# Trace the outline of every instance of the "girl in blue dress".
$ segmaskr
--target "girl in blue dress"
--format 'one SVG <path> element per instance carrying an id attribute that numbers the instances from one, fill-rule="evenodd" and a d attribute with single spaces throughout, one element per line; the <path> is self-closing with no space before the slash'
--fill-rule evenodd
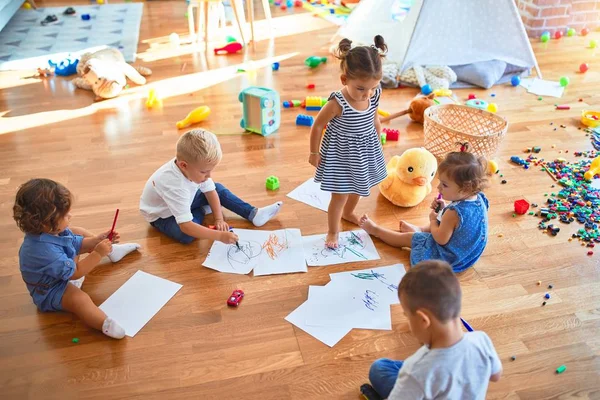
<path id="1" fill-rule="evenodd" d="M 449 153 L 439 167 L 439 181 L 438 189 L 442 198 L 434 200 L 431 206 L 430 222 L 428 226 L 418 227 L 403 221 L 400 224 L 400 232 L 380 227 L 363 214 L 359 225 L 370 234 L 395 247 L 411 247 L 411 266 L 423 260 L 440 259 L 448 262 L 456 273 L 461 272 L 472 266 L 478 261 L 486 246 L 488 233 L 488 200 L 482 192 L 487 180 L 486 173 L 487 163 L 484 158 L 478 157 L 466 151 L 468 147 L 464 144 L 460 152 Z"/>
<path id="2" fill-rule="evenodd" d="M 341 218 L 358 225 L 360 219 L 354 212 L 361 196 L 369 196 L 371 188 L 387 177 L 385 161 L 380 140 L 381 125 L 377 113 L 381 91 L 380 82 L 382 78 L 382 59 L 387 49 L 384 40 L 381 36 L 376 36 L 372 46 L 353 46 L 350 40 L 344 39 L 339 43 L 336 56 L 341 60 L 341 82 L 344 88 L 331 94 L 329 100 L 318 114 L 311 130 L 309 163 L 317 168 L 314 180 L 319 183 L 321 189 L 332 193 L 331 199 L 328 209 L 328 231 L 325 241 L 326 247 L 337 249 Z M 326 125 L 326 131 L 321 141 L 321 134 Z"/>

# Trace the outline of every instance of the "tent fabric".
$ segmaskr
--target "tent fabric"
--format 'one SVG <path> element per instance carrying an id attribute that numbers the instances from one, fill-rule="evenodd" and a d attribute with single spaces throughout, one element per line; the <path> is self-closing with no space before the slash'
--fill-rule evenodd
<path id="1" fill-rule="evenodd" d="M 362 0 L 336 35 L 337 38 L 346 37 L 355 42 L 366 44 L 371 44 L 375 35 L 382 35 L 388 45 L 388 62 L 398 63 L 400 73 L 415 65 L 460 66 L 476 63 L 497 60 L 520 69 L 537 68 L 537 63 L 516 6 L 514 0 L 416 0 L 403 21 L 394 20 L 391 10 L 396 0 Z"/>

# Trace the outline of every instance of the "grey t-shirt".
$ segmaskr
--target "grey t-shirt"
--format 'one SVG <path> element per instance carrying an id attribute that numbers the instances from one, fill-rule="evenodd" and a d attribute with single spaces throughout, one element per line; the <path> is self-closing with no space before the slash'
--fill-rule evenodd
<path id="1" fill-rule="evenodd" d="M 460 341 L 449 348 L 437 349 L 431 349 L 423 346 L 404 361 L 393 389 L 387 399 L 392 400 L 409 399 L 413 400 L 424 399 L 457 399 L 462 400 L 485 399 L 490 377 L 501 370 L 501 362 L 489 337 L 483 331 L 467 332 Z"/>

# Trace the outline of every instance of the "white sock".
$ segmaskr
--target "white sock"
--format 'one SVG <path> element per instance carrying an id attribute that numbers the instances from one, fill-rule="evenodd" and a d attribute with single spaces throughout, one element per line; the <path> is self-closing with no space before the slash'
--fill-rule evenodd
<path id="1" fill-rule="evenodd" d="M 80 289 L 81 289 L 83 283 L 85 279 L 85 276 L 82 277 L 76 280 L 69 280 L 69 283 L 73 284 L 75 286 Z"/>
<path id="2" fill-rule="evenodd" d="M 114 263 L 120 261 L 123 257 L 131 252 L 140 248 L 141 246 L 136 243 L 128 243 L 124 244 L 112 244 L 112 250 L 110 254 L 108 254 L 109 259 Z"/>
<path id="3" fill-rule="evenodd" d="M 102 328 L 102 332 L 106 335 L 112 338 L 117 339 L 122 339 L 125 335 L 125 330 L 115 321 L 107 317 L 104 322 Z"/>
<path id="4" fill-rule="evenodd" d="M 256 226 L 260 227 L 267 223 L 271 219 L 278 213 L 283 203 L 282 200 L 271 205 L 264 207 L 258 209 L 256 214 L 251 222 Z"/>

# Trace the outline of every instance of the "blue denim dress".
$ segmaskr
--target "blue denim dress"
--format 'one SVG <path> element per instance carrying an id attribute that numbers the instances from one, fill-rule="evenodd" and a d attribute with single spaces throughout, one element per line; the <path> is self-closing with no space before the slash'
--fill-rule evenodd
<path id="1" fill-rule="evenodd" d="M 76 269 L 75 257 L 79 254 L 83 240 L 82 236 L 76 235 L 68 229 L 57 235 L 44 234 L 38 235 L 26 234 L 24 241 L 20 248 L 19 255 L 20 270 L 35 305 L 42 311 L 62 311 L 62 298 L 70 278 L 74 273 Z"/>
<path id="2" fill-rule="evenodd" d="M 411 247 L 411 266 L 421 261 L 433 259 L 440 259 L 449 263 L 455 273 L 462 272 L 475 264 L 483 252 L 487 243 L 488 229 L 488 216 L 489 202 L 483 193 L 478 193 L 475 201 L 461 201 L 448 205 L 442 212 L 451 209 L 456 211 L 459 221 L 448 243 L 442 246 L 435 241 L 431 233 L 418 232 L 413 235 Z"/>

